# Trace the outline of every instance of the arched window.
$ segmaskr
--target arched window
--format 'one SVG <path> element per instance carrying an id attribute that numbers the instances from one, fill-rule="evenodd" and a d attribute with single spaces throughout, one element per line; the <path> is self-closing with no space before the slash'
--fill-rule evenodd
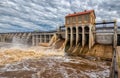
<path id="1" fill-rule="evenodd" d="M 67 28 L 68 33 L 72 32 L 70 30 L 70 28 Z"/>
<path id="2" fill-rule="evenodd" d="M 77 28 L 73 27 L 73 33 L 76 34 L 76 29 Z"/>
<path id="3" fill-rule="evenodd" d="M 89 27 L 87 26 L 83 29 L 85 29 L 85 32 L 89 32 Z"/>
<path id="4" fill-rule="evenodd" d="M 78 32 L 82 32 L 82 27 L 78 27 Z"/>

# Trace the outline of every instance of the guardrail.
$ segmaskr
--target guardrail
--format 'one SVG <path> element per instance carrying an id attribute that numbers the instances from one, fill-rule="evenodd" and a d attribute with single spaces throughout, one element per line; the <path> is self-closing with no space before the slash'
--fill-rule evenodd
<path id="1" fill-rule="evenodd" d="M 21 32 L 23 31 L 19 32 L 20 31 L 16 32 L 0 32 L 0 34 L 6 34 L 10 33 L 8 34 L 19 33 L 53 33 L 58 31 L 55 30 L 51 30 L 53 31 L 25 31 Z"/>
<path id="2" fill-rule="evenodd" d="M 96 21 L 98 22 L 94 23 L 95 25 L 106 24 L 112 24 L 116 23 L 116 20 L 104 20 L 102 21 Z"/>
<path id="3" fill-rule="evenodd" d="M 112 61 L 112 63 L 111 68 L 112 66 L 111 71 L 111 78 L 118 78 L 118 68 L 117 65 L 118 67 L 117 63 L 116 52 L 117 54 L 116 49 L 114 49 Z"/>

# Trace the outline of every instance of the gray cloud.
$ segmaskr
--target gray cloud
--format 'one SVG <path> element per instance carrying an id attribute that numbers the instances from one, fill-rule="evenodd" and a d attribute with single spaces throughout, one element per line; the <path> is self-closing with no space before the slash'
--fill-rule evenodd
<path id="1" fill-rule="evenodd" d="M 120 17 L 119 19 L 120 13 L 119 9 L 120 5 L 120 1 L 118 0 L 110 0 L 112 1 L 106 0 L 0 0 L 0 32 L 6 31 L 4 32 L 15 31 L 22 31 L 43 30 L 52 30 L 59 26 L 57 25 L 64 24 L 64 17 L 65 15 L 70 13 L 82 11 L 86 9 L 88 10 L 90 9 L 94 9 L 97 17 L 96 21 L 99 21 L 103 19 L 117 19 L 119 23 L 120 21 Z"/>

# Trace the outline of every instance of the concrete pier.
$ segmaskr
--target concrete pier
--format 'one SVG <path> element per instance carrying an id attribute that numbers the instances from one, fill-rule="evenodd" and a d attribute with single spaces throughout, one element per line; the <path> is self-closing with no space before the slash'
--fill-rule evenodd
<path id="1" fill-rule="evenodd" d="M 42 33 L 33 33 L 32 36 L 32 45 L 35 45 L 33 46 L 38 45 L 40 44 L 38 43 L 49 43 L 50 40 L 54 34 L 55 33 L 49 33 L 46 32 Z"/>
<path id="2" fill-rule="evenodd" d="M 88 46 L 89 49 L 91 49 L 91 48 L 95 42 L 94 41 L 95 38 L 94 37 L 93 30 L 92 32 L 92 27 L 95 27 L 92 25 L 81 25 L 83 26 L 78 26 L 66 27 L 66 40 L 70 45 L 69 49 L 70 47 L 71 49 L 74 45 L 74 47 L 78 45 L 79 43 L 82 47 L 87 46 Z"/>

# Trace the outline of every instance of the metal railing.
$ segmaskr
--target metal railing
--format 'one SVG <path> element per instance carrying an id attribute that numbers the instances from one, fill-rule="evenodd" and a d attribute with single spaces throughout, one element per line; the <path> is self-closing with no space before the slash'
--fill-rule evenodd
<path id="1" fill-rule="evenodd" d="M 0 34 L 6 34 L 10 33 L 8 34 L 17 33 L 53 33 L 58 32 L 56 30 L 53 30 L 49 31 L 24 31 L 18 32 L 20 31 L 16 32 L 0 32 Z"/>
<path id="2" fill-rule="evenodd" d="M 94 23 L 95 25 L 106 24 L 112 24 L 116 23 L 116 20 L 104 20 L 102 21 L 96 21 L 98 22 Z"/>

